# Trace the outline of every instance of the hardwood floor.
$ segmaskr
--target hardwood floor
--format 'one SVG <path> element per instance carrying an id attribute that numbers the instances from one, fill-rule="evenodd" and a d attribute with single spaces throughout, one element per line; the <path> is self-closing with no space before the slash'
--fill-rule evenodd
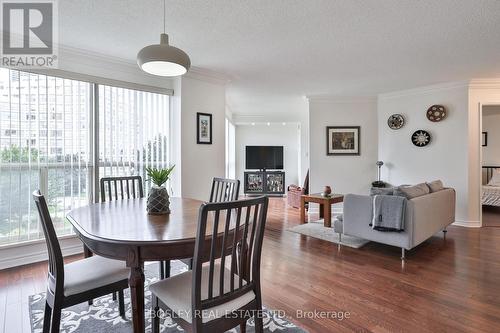
<path id="1" fill-rule="evenodd" d="M 334 244 L 286 231 L 286 229 L 299 223 L 299 209 L 287 208 L 283 199 L 271 199 L 262 262 L 263 300 L 268 309 L 283 310 L 291 320 L 311 332 L 499 332 L 500 323 L 500 228 L 469 229 L 460 227 L 449 227 L 446 240 L 439 234 L 407 253 L 407 262 L 402 266 L 399 248 L 374 243 L 370 243 L 360 249 L 339 248 Z M 6 333 L 29 332 L 27 296 L 45 289 L 46 262 L 7 270 L 0 271 L 0 330 Z M 298 318 L 296 310 L 311 311 L 341 312 L 349 312 L 349 317 L 342 320 L 331 318 Z"/>

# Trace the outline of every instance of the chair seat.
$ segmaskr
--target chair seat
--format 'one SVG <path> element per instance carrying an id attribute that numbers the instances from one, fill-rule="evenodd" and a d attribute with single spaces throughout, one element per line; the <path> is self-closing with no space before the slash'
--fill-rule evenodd
<path id="1" fill-rule="evenodd" d="M 70 263 L 64 266 L 64 295 L 67 296 L 73 295 L 121 281 L 121 280 L 128 279 L 130 271 L 126 266 L 124 261 L 121 261 L 109 259 L 95 255 L 94 256 Z"/>
<path id="2" fill-rule="evenodd" d="M 191 303 L 192 275 L 193 271 L 188 271 L 172 277 L 149 285 L 150 291 L 157 297 L 177 315 L 186 321 L 192 324 L 192 307 Z M 255 299 L 255 293 L 250 291 L 229 302 L 204 310 L 202 316 L 202 322 L 205 323 L 223 316 L 246 305 Z M 205 265 L 202 270 L 201 295 L 202 300 L 208 299 L 208 286 L 209 266 Z M 219 296 L 220 264 L 215 264 L 213 290 L 213 296 Z M 230 292 L 230 285 L 231 273 L 229 269 L 224 268 L 224 293 Z M 235 289 L 239 287 L 239 276 L 235 275 L 234 280 L 234 285 Z M 243 279 L 243 285 L 247 284 Z"/>

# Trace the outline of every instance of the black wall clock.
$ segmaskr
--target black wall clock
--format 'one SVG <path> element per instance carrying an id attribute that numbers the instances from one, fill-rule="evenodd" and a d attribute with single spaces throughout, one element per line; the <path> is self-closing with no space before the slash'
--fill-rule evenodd
<path id="1" fill-rule="evenodd" d="M 430 143 L 431 139 L 431 136 L 427 131 L 423 130 L 418 130 L 413 133 L 413 134 L 411 138 L 413 144 L 418 147 L 422 147 L 426 146 Z"/>
<path id="2" fill-rule="evenodd" d="M 405 121 L 404 117 L 400 114 L 392 114 L 388 119 L 388 124 L 389 128 L 394 129 L 392 130 L 397 130 L 403 127 L 405 122 Z"/>

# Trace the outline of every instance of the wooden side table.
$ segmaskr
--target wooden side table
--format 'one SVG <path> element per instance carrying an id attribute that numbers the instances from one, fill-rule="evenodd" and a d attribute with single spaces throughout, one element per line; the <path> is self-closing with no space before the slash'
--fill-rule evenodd
<path id="1" fill-rule="evenodd" d="M 343 194 L 332 194 L 327 197 L 323 196 L 319 193 L 314 193 L 316 194 L 304 195 L 301 196 L 300 215 L 300 219 L 301 223 L 307 223 L 306 219 L 305 204 L 307 202 L 311 203 L 316 203 L 320 204 L 320 218 L 324 218 L 324 227 L 331 227 L 331 205 L 338 203 L 343 202 Z"/>

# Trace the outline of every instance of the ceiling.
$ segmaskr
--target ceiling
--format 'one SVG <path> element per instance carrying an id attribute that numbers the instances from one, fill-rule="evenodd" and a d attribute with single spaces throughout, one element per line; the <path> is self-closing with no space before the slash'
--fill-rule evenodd
<path id="1" fill-rule="evenodd" d="M 305 104 L 305 95 L 366 96 L 441 82 L 480 78 L 500 77 L 500 1 L 488 0 L 268 0 L 167 0 L 167 30 L 172 44 L 183 49 L 190 55 L 193 65 L 222 73 L 232 78 L 227 91 L 227 98 L 230 109 L 237 114 L 256 114 L 302 112 Z M 162 29 L 162 0 L 59 0 L 60 44 L 133 61 L 141 48 L 148 44 L 157 43 Z"/>

